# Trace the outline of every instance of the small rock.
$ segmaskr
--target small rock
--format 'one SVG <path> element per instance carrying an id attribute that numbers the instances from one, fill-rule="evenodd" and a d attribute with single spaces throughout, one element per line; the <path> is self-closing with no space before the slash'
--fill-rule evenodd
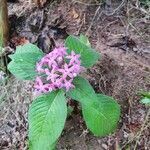
<path id="1" fill-rule="evenodd" d="M 102 146 L 104 149 L 108 149 L 108 146 L 107 145 L 103 143 Z"/>

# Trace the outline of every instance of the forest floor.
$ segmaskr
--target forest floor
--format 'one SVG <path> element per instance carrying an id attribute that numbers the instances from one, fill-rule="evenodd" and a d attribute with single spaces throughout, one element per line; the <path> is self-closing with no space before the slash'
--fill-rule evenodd
<path id="1" fill-rule="evenodd" d="M 97 92 L 106 94 L 114 97 L 121 106 L 121 117 L 117 131 L 113 134 L 103 138 L 94 137 L 87 129 L 81 115 L 80 111 L 77 113 L 73 113 L 71 117 L 68 118 L 65 128 L 59 140 L 57 147 L 58 150 L 150 150 L 150 112 L 149 108 L 140 103 L 139 91 L 150 91 L 150 9 L 140 6 L 133 1 L 126 2 L 125 0 L 121 1 L 114 0 L 111 5 L 103 3 L 92 3 L 81 1 L 56 0 L 51 2 L 48 1 L 46 5 L 40 9 L 30 5 L 27 1 L 20 0 L 19 3 L 12 3 L 8 4 L 10 25 L 11 32 L 10 43 L 11 49 L 29 39 L 30 43 L 35 43 L 46 53 L 50 52 L 55 45 L 62 43 L 68 34 L 78 35 L 81 33 L 87 35 L 94 48 L 101 54 L 101 58 L 96 65 L 86 71 L 86 76 L 89 81 Z M 27 134 L 28 123 L 27 120 L 27 114 L 28 108 L 33 98 L 32 90 L 33 82 L 20 81 L 12 77 L 8 79 L 6 84 L 0 87 L 1 98 L 0 109 L 0 150 L 26 150 L 28 145 Z"/>

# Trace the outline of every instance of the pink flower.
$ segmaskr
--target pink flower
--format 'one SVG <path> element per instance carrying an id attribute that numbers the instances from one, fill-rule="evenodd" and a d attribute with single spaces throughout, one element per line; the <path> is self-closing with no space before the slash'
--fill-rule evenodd
<path id="1" fill-rule="evenodd" d="M 61 73 L 62 73 L 62 78 L 65 79 L 67 78 L 67 76 L 71 78 L 73 77 L 73 75 L 70 69 L 68 64 L 66 62 L 64 65 L 64 68 L 60 69 L 57 70 Z"/>
<path id="2" fill-rule="evenodd" d="M 36 80 L 36 85 L 35 83 L 34 87 L 36 90 L 37 91 L 40 93 L 41 92 L 46 93 L 50 91 L 52 91 L 52 90 L 49 86 L 49 84 L 43 84 L 43 83 L 40 77 L 37 77 Z"/>
<path id="3" fill-rule="evenodd" d="M 58 47 L 60 48 L 55 48 L 54 51 L 53 51 L 56 56 L 62 56 L 67 55 L 66 48 L 64 47 Z"/>
<path id="4" fill-rule="evenodd" d="M 55 84 L 56 88 L 59 88 L 60 89 L 64 87 L 63 79 L 62 78 L 58 78 L 57 80 L 56 78 Z"/>
<path id="5" fill-rule="evenodd" d="M 45 72 L 47 76 L 47 80 L 51 80 L 52 83 L 54 83 L 56 79 L 59 75 L 55 74 L 55 70 L 53 68 L 50 72 L 49 69 L 48 70 L 46 67 Z"/>
<path id="6" fill-rule="evenodd" d="M 40 73 L 44 72 L 44 71 L 43 67 L 42 69 L 43 65 L 41 62 L 36 64 L 36 68 L 37 72 L 42 72 Z"/>
<path id="7" fill-rule="evenodd" d="M 50 92 L 54 90 L 63 88 L 67 91 L 68 91 L 72 88 L 74 88 L 73 81 L 74 77 L 75 77 L 81 72 L 81 68 L 80 55 L 78 54 L 76 54 L 72 51 L 70 55 L 69 54 L 68 55 L 65 47 L 60 47 L 56 48 L 51 52 L 43 57 L 37 64 L 36 66 L 36 70 L 38 74 L 38 76 L 35 81 L 35 85 L 34 87 L 37 92 L 41 93 L 45 93 Z"/>
<path id="8" fill-rule="evenodd" d="M 68 90 L 74 87 L 74 85 L 72 83 L 73 79 L 69 80 L 65 80 L 64 85 L 66 89 L 66 91 L 70 91 Z"/>
<path id="9" fill-rule="evenodd" d="M 79 57 L 80 59 L 80 55 L 79 54 L 75 54 L 73 50 L 71 53 L 72 54 L 65 57 L 69 59 L 70 59 L 69 65 L 71 65 L 75 63 L 78 64 L 80 64 Z"/>

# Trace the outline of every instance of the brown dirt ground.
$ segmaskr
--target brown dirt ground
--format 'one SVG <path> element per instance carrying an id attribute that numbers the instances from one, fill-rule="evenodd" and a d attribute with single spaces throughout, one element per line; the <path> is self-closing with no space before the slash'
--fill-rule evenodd
<path id="1" fill-rule="evenodd" d="M 42 9 L 37 9 L 28 5 L 28 2 L 21 1 L 17 4 L 9 4 L 9 13 L 11 17 L 11 27 L 17 30 L 17 34 L 12 30 L 13 34 L 11 36 L 12 40 L 16 36 L 20 37 L 24 37 L 24 36 L 32 42 L 39 42 L 41 39 L 38 37 L 42 37 L 42 41 L 40 45 L 45 45 L 44 50 L 46 53 L 52 45 L 52 41 L 56 43 L 62 42 L 67 34 L 79 35 L 81 33 L 86 34 L 89 38 L 94 48 L 101 53 L 101 58 L 96 65 L 89 69 L 84 74 L 97 92 L 103 93 L 114 97 L 121 106 L 122 110 L 121 120 L 120 120 L 117 131 L 113 134 L 103 138 L 94 137 L 87 129 L 80 113 L 74 114 L 68 119 L 63 133 L 59 140 L 57 147 L 58 150 L 140 150 L 150 150 L 150 125 L 148 113 L 149 108 L 144 106 L 139 102 L 140 98 L 138 92 L 142 90 L 146 91 L 150 91 L 150 49 L 149 40 L 150 30 L 148 24 L 147 14 L 143 14 L 142 10 L 134 8 L 134 1 L 121 3 L 120 1 L 113 1 L 112 8 L 105 5 L 87 5 L 87 3 L 76 3 L 72 1 L 63 0 L 49 3 Z M 32 83 L 19 81 L 14 78 L 10 78 L 7 85 L 0 88 L 0 89 L 5 101 L 2 102 L 0 106 L 0 149 L 5 150 L 26 150 L 28 145 L 27 138 L 27 130 L 28 126 L 27 119 L 27 111 L 32 99 Z M 16 25 L 12 23 L 16 21 Z M 52 40 L 48 38 L 50 36 Z M 59 28 L 54 28 L 56 26 Z"/>

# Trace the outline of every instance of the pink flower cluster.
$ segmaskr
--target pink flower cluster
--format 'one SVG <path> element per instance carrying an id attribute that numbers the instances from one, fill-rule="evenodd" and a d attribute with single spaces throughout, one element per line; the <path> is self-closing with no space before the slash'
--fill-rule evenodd
<path id="1" fill-rule="evenodd" d="M 54 90 L 63 88 L 67 91 L 75 86 L 72 84 L 74 77 L 75 77 L 81 72 L 81 68 L 80 55 L 74 53 L 74 51 L 71 52 L 71 54 L 67 54 L 66 48 L 64 47 L 58 47 L 48 54 L 47 54 L 38 62 L 36 66 L 36 70 L 38 73 L 38 75 L 35 81 L 35 83 L 34 87 L 36 92 L 39 93 L 45 93 L 50 92 Z"/>

